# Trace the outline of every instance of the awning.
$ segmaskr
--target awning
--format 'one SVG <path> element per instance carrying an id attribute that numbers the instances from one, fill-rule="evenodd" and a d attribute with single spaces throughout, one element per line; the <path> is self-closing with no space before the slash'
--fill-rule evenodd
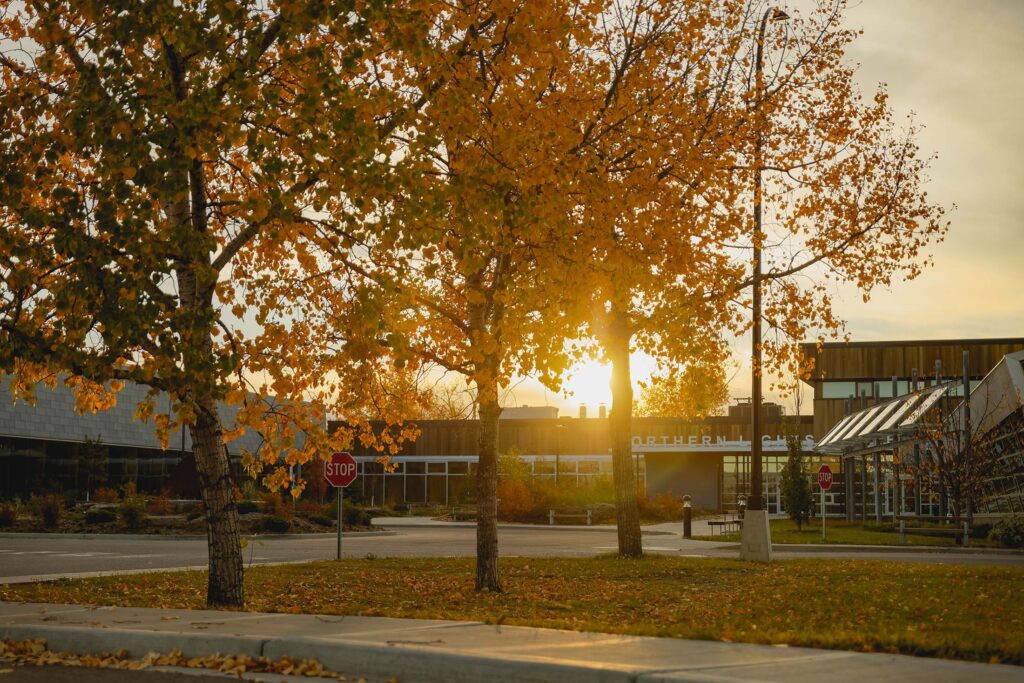
<path id="1" fill-rule="evenodd" d="M 860 410 L 845 417 L 836 424 L 815 447 L 816 452 L 835 455 L 863 449 L 871 445 L 881 445 L 904 438 L 914 433 L 920 420 L 945 395 L 956 385 L 955 380 L 937 385 Z"/>

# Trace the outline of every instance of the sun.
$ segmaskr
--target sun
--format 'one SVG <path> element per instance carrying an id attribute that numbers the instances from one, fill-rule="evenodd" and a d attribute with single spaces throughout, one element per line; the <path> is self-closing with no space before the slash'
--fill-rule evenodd
<path id="1" fill-rule="evenodd" d="M 567 400 L 579 404 L 586 404 L 589 410 L 594 414 L 599 404 L 603 403 L 610 406 L 611 400 L 610 382 L 611 378 L 611 369 L 610 365 L 596 361 L 590 361 L 575 366 L 567 372 L 563 387 Z"/>

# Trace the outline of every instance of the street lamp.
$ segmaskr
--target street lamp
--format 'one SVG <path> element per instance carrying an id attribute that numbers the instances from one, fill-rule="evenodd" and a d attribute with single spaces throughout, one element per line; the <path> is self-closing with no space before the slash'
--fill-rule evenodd
<path id="1" fill-rule="evenodd" d="M 763 116 L 761 108 L 765 97 L 765 86 L 763 80 L 763 56 L 764 38 L 768 21 L 783 21 L 789 18 L 788 14 L 777 8 L 770 8 L 766 10 L 760 23 L 757 36 L 755 60 L 755 123 L 754 170 L 755 174 L 754 197 L 753 268 L 752 285 L 753 289 L 752 306 L 752 430 L 751 457 L 751 491 L 748 503 L 748 510 L 763 510 L 762 489 L 762 390 L 761 371 L 762 361 L 761 342 L 762 338 L 761 319 L 762 218 L 763 189 L 762 180 L 763 154 Z"/>

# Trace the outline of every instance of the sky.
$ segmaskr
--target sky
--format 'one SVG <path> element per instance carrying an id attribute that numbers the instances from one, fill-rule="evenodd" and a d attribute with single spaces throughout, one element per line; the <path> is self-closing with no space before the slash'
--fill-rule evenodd
<path id="1" fill-rule="evenodd" d="M 887 83 L 891 106 L 898 117 L 913 114 L 915 122 L 926 126 L 918 138 L 922 152 L 938 154 L 930 172 L 929 196 L 946 207 L 956 206 L 945 241 L 929 249 L 935 265 L 914 280 L 876 291 L 866 304 L 855 287 L 841 287 L 835 292 L 837 313 L 846 320 L 850 339 L 868 341 L 963 338 L 1024 337 L 1024 78 L 1024 0 L 867 0 L 851 2 L 844 24 L 864 31 L 849 52 L 849 60 L 860 63 L 858 80 L 867 95 L 873 93 L 879 82 Z M 506 398 L 506 405 L 554 405 L 562 415 L 576 415 L 582 402 L 595 414 L 599 403 L 610 404 L 609 369 L 595 364 L 579 368 L 566 384 L 568 395 L 550 392 L 528 378 L 516 383 Z M 730 392 L 733 397 L 750 396 L 749 337 L 735 340 Z M 657 368 L 651 359 L 636 355 L 633 360 L 634 379 L 642 380 Z M 766 400 L 779 399 L 792 413 L 795 401 L 767 395 Z M 802 412 L 809 412 L 807 391 Z"/>

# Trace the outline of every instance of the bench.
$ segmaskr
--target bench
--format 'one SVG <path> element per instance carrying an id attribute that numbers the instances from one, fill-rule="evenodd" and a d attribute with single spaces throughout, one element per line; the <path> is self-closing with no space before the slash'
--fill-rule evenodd
<path id="1" fill-rule="evenodd" d="M 476 519 L 477 515 L 477 510 L 476 506 L 453 506 L 451 509 L 450 514 L 453 521 L 460 521 L 460 519 Z"/>
<path id="2" fill-rule="evenodd" d="M 561 519 L 586 519 L 586 526 L 592 526 L 593 511 L 590 507 L 585 510 L 575 509 L 557 511 L 551 508 L 549 511 L 549 525 L 555 525 L 556 518 Z"/>
<path id="3" fill-rule="evenodd" d="M 899 524 L 899 545 L 906 545 L 905 533 L 915 533 L 925 535 L 950 535 L 955 538 L 961 537 L 963 547 L 969 547 L 970 529 L 970 523 L 967 518 L 955 517 L 902 515 L 897 517 Z M 949 526 L 908 527 L 906 522 L 935 522 L 949 524 Z"/>
<path id="4" fill-rule="evenodd" d="M 721 533 L 724 534 L 734 531 L 740 531 L 743 520 L 737 519 L 732 520 L 711 520 L 707 522 L 711 530 L 711 535 L 714 536 L 716 527 L 721 527 Z"/>

